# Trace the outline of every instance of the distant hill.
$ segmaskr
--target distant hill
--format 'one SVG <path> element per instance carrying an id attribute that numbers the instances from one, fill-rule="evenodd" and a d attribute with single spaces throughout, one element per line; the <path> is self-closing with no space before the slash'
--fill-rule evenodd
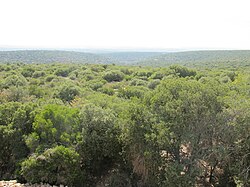
<path id="1" fill-rule="evenodd" d="M 51 63 L 55 62 L 66 63 L 78 63 L 101 64 L 123 64 L 121 65 L 130 64 L 134 64 L 140 61 L 148 59 L 152 57 L 157 56 L 165 54 L 161 52 L 121 52 L 99 53 L 91 53 L 71 51 L 46 50 L 17 50 L 15 51 L 0 51 L 0 63 L 14 63 L 18 62 L 25 63 Z"/>
<path id="2" fill-rule="evenodd" d="M 170 52 L 166 53 L 162 52 L 121 52 L 99 53 L 91 53 L 71 51 L 47 50 L 18 50 L 16 51 L 0 51 L 0 63 L 55 63 L 53 62 L 63 63 L 106 64 L 131 65 L 161 67 L 165 67 L 173 64 L 177 64 L 186 66 L 191 67 L 202 67 L 206 68 L 221 67 L 241 67 L 250 66 L 250 50 L 229 50 L 199 51 L 177 52 Z"/>
<path id="3" fill-rule="evenodd" d="M 17 63 L 15 62 L 24 63 L 52 63 L 56 62 L 65 63 L 81 63 L 100 64 L 107 64 L 112 63 L 114 62 L 109 59 L 105 57 L 90 53 L 79 52 L 67 51 L 47 50 L 20 50 L 16 51 L 0 51 L 0 63 Z"/>
<path id="4" fill-rule="evenodd" d="M 137 63 L 137 62 L 146 60 L 153 57 L 159 56 L 165 54 L 164 52 L 111 52 L 113 53 L 108 53 L 98 54 L 113 61 L 120 64 L 132 64 Z"/>
<path id="5" fill-rule="evenodd" d="M 223 67 L 227 66 L 236 67 L 250 66 L 250 50 L 217 50 L 213 51 L 199 51 L 177 52 L 169 53 L 162 55 L 146 59 L 136 63 L 136 65 L 161 67 L 168 66 L 174 64 L 178 64 L 191 67 L 218 67 L 223 66 Z"/>

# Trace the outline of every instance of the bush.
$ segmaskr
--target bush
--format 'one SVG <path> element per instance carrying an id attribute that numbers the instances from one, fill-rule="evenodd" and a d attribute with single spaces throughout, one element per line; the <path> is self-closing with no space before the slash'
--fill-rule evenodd
<path id="1" fill-rule="evenodd" d="M 79 147 L 81 157 L 85 158 L 84 161 L 84 167 L 88 170 L 90 174 L 98 176 L 105 172 L 112 167 L 119 156 L 119 152 L 121 151 L 121 146 L 118 140 L 119 132 L 120 132 L 117 123 L 115 116 L 111 110 L 105 110 L 100 107 L 97 107 L 93 105 L 88 105 L 83 108 L 80 114 L 81 122 L 83 130 L 82 131 L 82 142 L 78 145 Z"/>
<path id="2" fill-rule="evenodd" d="M 61 89 L 58 94 L 58 96 L 61 100 L 65 102 L 69 102 L 73 100 L 75 97 L 75 96 L 79 95 L 80 91 L 81 90 L 77 87 L 72 85 L 64 85 Z"/>
<path id="3" fill-rule="evenodd" d="M 39 183 L 41 182 L 58 185 L 61 184 L 71 186 L 75 186 L 77 182 L 77 179 L 80 175 L 80 159 L 79 154 L 72 150 L 63 146 L 57 146 L 47 150 L 40 155 L 34 155 L 29 157 L 29 158 L 22 162 L 21 167 L 22 167 L 21 172 L 24 177 L 28 182 L 33 183 Z"/>
<path id="4" fill-rule="evenodd" d="M 53 75 L 48 75 L 45 80 L 47 81 L 45 82 L 50 82 L 56 77 Z"/>
<path id="5" fill-rule="evenodd" d="M 37 112 L 32 128 L 33 128 L 33 132 L 26 137 L 26 143 L 32 152 L 35 151 L 43 151 L 47 148 L 51 148 L 57 145 L 61 145 L 68 146 L 73 144 L 76 140 L 76 132 L 78 132 L 80 127 L 78 127 L 79 123 L 78 114 L 78 110 L 64 106 L 51 104 L 45 106 Z"/>
<path id="6" fill-rule="evenodd" d="M 165 75 L 165 74 L 160 72 L 156 72 L 152 74 L 151 78 L 154 79 L 162 79 Z"/>
<path id="7" fill-rule="evenodd" d="M 150 81 L 148 84 L 148 88 L 153 89 L 154 89 L 160 84 L 160 80 L 158 79 L 157 79 Z"/>
<path id="8" fill-rule="evenodd" d="M 55 75 L 65 77 L 67 77 L 70 72 L 70 70 L 68 69 L 58 69 L 55 71 Z"/>
<path id="9" fill-rule="evenodd" d="M 196 75 L 196 71 L 191 69 L 189 69 L 183 66 L 177 65 L 173 65 L 169 67 L 171 68 L 170 69 L 174 71 L 178 76 L 183 77 L 194 76 Z"/>
<path id="10" fill-rule="evenodd" d="M 32 76 L 33 78 L 37 78 L 45 76 L 45 72 L 43 71 L 35 71 Z"/>
<path id="11" fill-rule="evenodd" d="M 134 80 L 130 81 L 130 85 L 133 86 L 143 86 L 147 85 L 147 81 L 139 79 L 132 79 Z"/>
<path id="12" fill-rule="evenodd" d="M 114 82 L 119 82 L 123 80 L 124 78 L 124 74 L 122 72 L 118 71 L 109 71 L 111 72 L 107 72 L 103 77 L 103 79 L 104 79 L 109 82 L 116 81 Z"/>
<path id="13" fill-rule="evenodd" d="M 12 86 L 17 86 L 15 87 L 23 86 L 27 85 L 27 80 L 21 75 L 11 75 L 7 77 L 4 82 L 3 85 L 4 88 L 8 88 Z"/>
<path id="14" fill-rule="evenodd" d="M 103 87 L 98 89 L 97 91 L 99 91 L 105 94 L 110 95 L 114 95 L 115 92 L 114 91 L 112 88 L 105 86 Z"/>
<path id="15" fill-rule="evenodd" d="M 26 68 L 22 70 L 21 74 L 25 77 L 32 77 L 32 76 L 35 71 L 34 69 L 30 68 Z"/>
<path id="16" fill-rule="evenodd" d="M 149 90 L 147 88 L 140 86 L 136 86 L 138 87 L 134 86 L 133 87 L 127 86 L 129 87 L 125 87 L 120 89 L 119 88 L 118 97 L 126 98 L 124 99 L 129 99 L 133 97 L 141 98 L 143 97 L 145 92 L 147 91 L 145 90 Z"/>

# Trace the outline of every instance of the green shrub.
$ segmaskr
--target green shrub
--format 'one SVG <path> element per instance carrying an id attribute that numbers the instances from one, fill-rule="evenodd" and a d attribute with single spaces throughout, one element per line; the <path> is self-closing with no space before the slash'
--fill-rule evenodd
<path id="1" fill-rule="evenodd" d="M 118 158 L 121 150 L 121 146 L 118 139 L 120 132 L 116 117 L 111 110 L 106 110 L 96 106 L 92 105 L 86 105 L 80 113 L 81 122 L 82 126 L 82 142 L 78 145 L 80 152 L 81 157 L 85 158 L 84 161 L 84 166 L 89 172 L 89 174 L 96 176 L 100 175 L 105 172 L 112 167 Z"/>
<path id="2" fill-rule="evenodd" d="M 56 77 L 53 75 L 48 75 L 45 80 L 47 81 L 45 82 L 50 82 Z"/>
<path id="3" fill-rule="evenodd" d="M 192 69 L 187 68 L 183 66 L 177 65 L 171 65 L 169 68 L 174 71 L 174 73 L 181 77 L 195 76 L 196 75 L 196 71 Z"/>
<path id="4" fill-rule="evenodd" d="M 98 89 L 97 91 L 99 91 L 105 94 L 110 95 L 114 95 L 115 92 L 114 91 L 112 88 L 105 86 L 103 87 Z"/>
<path id="5" fill-rule="evenodd" d="M 161 79 L 166 75 L 160 72 L 156 72 L 152 74 L 150 78 L 155 79 Z"/>
<path id="6" fill-rule="evenodd" d="M 148 88 L 153 89 L 155 89 L 157 86 L 158 85 L 160 84 L 160 80 L 158 79 L 157 79 L 150 81 L 148 84 Z"/>
<path id="7" fill-rule="evenodd" d="M 147 81 L 139 79 L 134 79 L 130 81 L 130 85 L 133 86 L 143 86 L 147 85 Z"/>
<path id="8" fill-rule="evenodd" d="M 73 100 L 75 97 L 76 96 L 80 94 L 80 90 L 77 86 L 71 85 L 64 85 L 60 90 L 58 94 L 58 96 L 61 100 L 65 102 L 69 102 Z"/>
<path id="9" fill-rule="evenodd" d="M 103 77 L 103 79 L 104 79 L 109 82 L 114 82 L 112 81 L 116 82 L 119 82 L 123 80 L 124 78 L 124 74 L 122 72 L 118 71 L 109 71 L 111 72 L 107 72 Z"/>
<path id="10" fill-rule="evenodd" d="M 79 154 L 72 150 L 63 146 L 57 146 L 47 150 L 40 155 L 33 155 L 29 157 L 29 158 L 22 162 L 21 167 L 22 167 L 21 172 L 24 177 L 28 182 L 33 183 L 38 183 L 42 182 L 57 185 L 61 184 L 69 186 L 75 186 L 80 175 L 80 159 Z M 81 182 L 84 183 L 84 181 Z"/>
<path id="11" fill-rule="evenodd" d="M 37 78 L 45 76 L 45 72 L 43 71 L 35 71 L 32 76 L 33 78 Z"/>
<path id="12" fill-rule="evenodd" d="M 64 69 L 58 69 L 55 71 L 55 75 L 65 77 L 67 77 L 70 72 L 70 70 L 66 68 Z"/>
<path id="13" fill-rule="evenodd" d="M 22 75 L 11 75 L 7 77 L 3 83 L 3 87 L 6 88 L 8 88 L 12 86 L 19 87 L 19 86 L 23 86 L 27 85 L 28 82 L 27 81 Z"/>
<path id="14" fill-rule="evenodd" d="M 32 76 L 35 71 L 33 68 L 26 68 L 22 70 L 21 74 L 25 77 L 32 77 Z"/>
<path id="15" fill-rule="evenodd" d="M 126 87 L 120 88 L 118 93 L 118 97 L 123 97 L 121 98 L 129 99 L 133 97 L 141 98 L 145 95 L 144 94 L 148 89 L 144 87 L 140 86 L 136 86 L 130 87 L 132 86 L 128 86 Z"/>

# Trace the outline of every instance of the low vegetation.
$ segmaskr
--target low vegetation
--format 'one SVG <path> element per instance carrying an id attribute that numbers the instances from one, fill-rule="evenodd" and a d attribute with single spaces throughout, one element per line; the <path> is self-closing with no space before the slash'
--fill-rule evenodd
<path id="1" fill-rule="evenodd" d="M 16 179 L 21 182 L 38 183 L 48 183 L 52 185 L 85 186 L 148 186 L 215 186 L 219 187 L 230 186 L 250 186 L 250 180 L 250 78 L 250 68 L 242 67 L 214 69 L 192 69 L 177 65 L 164 68 L 107 65 L 57 64 L 58 63 L 45 64 L 1 63 L 0 68 L 0 177 L 3 180 Z"/>

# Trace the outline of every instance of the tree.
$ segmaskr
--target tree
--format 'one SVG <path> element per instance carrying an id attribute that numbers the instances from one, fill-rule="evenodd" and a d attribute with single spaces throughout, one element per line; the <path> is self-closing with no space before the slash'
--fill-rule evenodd
<path id="1" fill-rule="evenodd" d="M 169 133 L 168 129 L 158 128 L 162 126 L 156 122 L 154 116 L 144 104 L 138 99 L 134 99 L 129 108 L 125 113 L 125 117 L 123 130 L 122 139 L 124 143 L 124 149 L 126 162 L 127 166 L 127 171 L 130 175 L 133 174 L 133 177 L 143 186 L 150 186 L 159 185 L 161 172 L 159 169 L 163 166 L 161 161 L 160 148 L 160 139 L 168 140 Z M 159 138 L 157 141 L 157 137 Z"/>
<path id="2" fill-rule="evenodd" d="M 28 146 L 32 152 L 38 151 L 39 152 L 43 151 L 47 148 L 51 148 L 57 145 L 62 145 L 67 146 L 71 145 L 76 144 L 76 137 L 79 130 L 79 123 L 78 110 L 64 106 L 56 105 L 54 104 L 44 105 L 44 107 L 38 111 L 34 119 L 33 128 L 33 132 L 26 137 L 26 142 Z"/>
<path id="3" fill-rule="evenodd" d="M 32 112 L 34 109 L 34 105 L 31 104 L 23 105 L 20 103 L 15 102 L 11 102 L 0 105 L 0 143 L 1 141 L 0 148 L 0 177 L 5 179 L 9 179 L 14 177 L 14 172 L 18 173 L 20 169 L 18 165 L 20 161 L 26 157 L 30 153 L 26 145 L 23 137 L 31 132 L 31 128 L 33 121 L 33 116 Z"/>
<path id="4" fill-rule="evenodd" d="M 165 181 L 170 184 L 175 184 L 174 179 L 178 178 L 178 181 L 183 184 L 195 185 L 197 181 L 194 179 L 198 176 L 203 176 L 205 180 L 208 176 L 210 183 L 214 184 L 219 181 L 214 181 L 213 178 L 215 176 L 219 177 L 219 174 L 215 174 L 216 168 L 225 169 L 227 164 L 224 161 L 226 156 L 230 155 L 230 151 L 226 148 L 234 141 L 229 138 L 224 138 L 228 136 L 231 137 L 231 127 L 224 121 L 223 114 L 223 103 L 219 102 L 217 89 L 210 85 L 206 85 L 199 83 L 196 81 L 188 81 L 184 79 L 170 79 L 162 82 L 152 94 L 150 94 L 146 100 L 147 105 L 151 107 L 152 111 L 156 116 L 158 121 L 165 124 L 165 128 L 169 128 L 171 134 L 170 139 L 171 144 L 167 141 L 166 146 L 162 148 L 170 158 L 166 158 L 168 163 L 166 168 L 165 177 Z M 208 166 L 202 166 L 203 161 Z M 230 178 L 227 178 L 227 182 L 229 182 Z"/>
<path id="5" fill-rule="evenodd" d="M 90 175 L 89 177 L 97 176 L 99 177 L 103 172 L 107 171 L 112 167 L 113 167 L 119 156 L 119 152 L 121 151 L 121 146 L 118 139 L 119 134 L 119 130 L 116 118 L 112 111 L 103 109 L 99 107 L 91 105 L 87 105 L 82 109 L 80 113 L 81 119 L 82 135 L 82 139 L 78 146 L 79 151 L 82 159 L 83 159 L 84 166 Z"/>

